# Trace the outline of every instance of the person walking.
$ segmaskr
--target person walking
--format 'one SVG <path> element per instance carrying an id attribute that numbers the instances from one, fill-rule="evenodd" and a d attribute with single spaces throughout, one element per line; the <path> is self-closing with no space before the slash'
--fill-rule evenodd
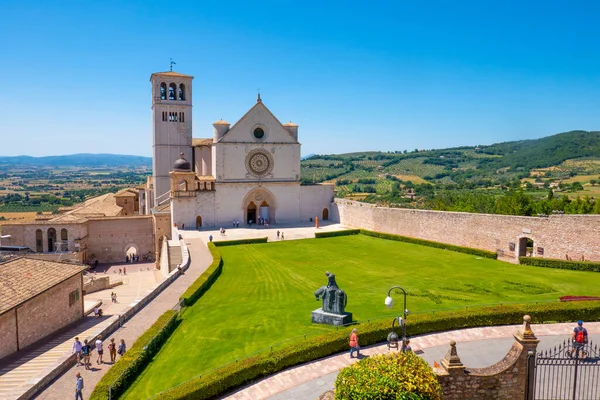
<path id="1" fill-rule="evenodd" d="M 88 339 L 85 339 L 82 348 L 82 353 L 84 366 L 86 370 L 90 370 L 90 359 L 91 347 L 88 343 Z"/>
<path id="2" fill-rule="evenodd" d="M 280 232 L 278 229 L 277 231 L 277 236 L 278 240 L 280 236 Z"/>
<path id="3" fill-rule="evenodd" d="M 584 355 L 583 349 L 588 342 L 588 334 L 587 330 L 583 326 L 583 321 L 579 320 L 577 323 L 577 327 L 574 328 L 572 335 L 572 343 L 573 345 L 571 351 L 571 357 L 575 351 L 575 356 L 579 357 L 581 353 L 581 358 L 585 358 L 585 353 Z"/>
<path id="4" fill-rule="evenodd" d="M 108 347 L 111 363 L 115 364 L 114 363 L 116 360 L 117 351 L 116 346 L 115 339 L 113 338 L 111 338 Z"/>
<path id="5" fill-rule="evenodd" d="M 284 234 L 285 233 L 281 232 L 281 240 L 284 240 Z"/>
<path id="6" fill-rule="evenodd" d="M 84 381 L 79 372 L 77 372 L 76 375 L 76 379 L 75 396 L 75 400 L 83 400 L 82 391 L 84 387 Z"/>
<path id="7" fill-rule="evenodd" d="M 353 358 L 353 352 L 356 351 L 357 353 L 357 357 L 360 357 L 360 351 L 359 340 L 357 332 L 357 329 L 353 329 L 350 335 L 349 346 L 350 344 L 350 358 Z"/>
<path id="8" fill-rule="evenodd" d="M 83 365 L 82 362 L 82 348 L 83 346 L 78 337 L 76 337 L 73 344 L 72 349 L 72 353 L 76 353 L 77 364 L 78 366 Z"/>
<path id="9" fill-rule="evenodd" d="M 98 353 L 97 364 L 102 364 L 103 362 L 103 346 L 102 337 L 100 334 L 95 342 L 95 347 Z"/>
<path id="10" fill-rule="evenodd" d="M 121 339 L 118 347 L 118 351 L 117 351 L 120 356 L 122 356 L 125 354 L 126 350 L 126 345 L 124 339 Z"/>

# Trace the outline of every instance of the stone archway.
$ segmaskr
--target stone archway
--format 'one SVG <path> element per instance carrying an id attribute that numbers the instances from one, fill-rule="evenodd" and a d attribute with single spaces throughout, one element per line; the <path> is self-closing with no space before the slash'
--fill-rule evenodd
<path id="1" fill-rule="evenodd" d="M 329 220 L 329 212 L 328 208 L 324 208 L 322 212 L 322 220 L 324 221 Z"/>
<path id="2" fill-rule="evenodd" d="M 276 203 L 274 195 L 268 190 L 262 187 L 254 189 L 247 193 L 242 203 L 242 211 L 247 224 L 251 218 L 254 224 L 259 216 L 269 221 L 269 223 L 274 223 L 276 216 Z"/>
<path id="3" fill-rule="evenodd" d="M 196 218 L 196 229 L 198 229 L 202 228 L 202 218 L 199 214 Z"/>
<path id="4" fill-rule="evenodd" d="M 518 241 L 518 245 L 516 253 L 517 257 L 517 258 L 522 257 L 528 256 L 533 257 L 534 241 L 531 237 L 527 236 L 520 236 Z"/>
<path id="5" fill-rule="evenodd" d="M 128 261 L 131 262 L 132 258 L 132 256 L 135 256 L 140 257 L 139 247 L 134 243 L 130 243 L 125 246 L 124 247 L 124 252 L 123 259 Z"/>

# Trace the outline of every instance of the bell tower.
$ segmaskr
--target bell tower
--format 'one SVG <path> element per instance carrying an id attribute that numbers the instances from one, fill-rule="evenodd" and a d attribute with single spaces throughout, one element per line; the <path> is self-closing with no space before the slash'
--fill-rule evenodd
<path id="1" fill-rule="evenodd" d="M 150 78 L 152 86 L 152 116 L 153 138 L 153 162 L 152 169 L 154 206 L 158 205 L 169 199 L 170 183 L 170 172 L 174 163 L 179 159 L 181 152 L 188 160 L 192 160 L 192 83 L 193 77 L 173 71 L 153 73 Z"/>

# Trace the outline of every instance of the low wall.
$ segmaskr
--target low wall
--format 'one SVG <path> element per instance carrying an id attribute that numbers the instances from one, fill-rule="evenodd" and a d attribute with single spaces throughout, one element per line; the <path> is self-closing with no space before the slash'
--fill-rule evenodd
<path id="1" fill-rule="evenodd" d="M 123 284 L 123 280 L 118 280 L 111 283 L 110 277 L 106 276 L 107 277 L 94 278 L 83 284 L 83 291 L 84 295 L 92 293 L 103 290 L 109 289 L 119 285 Z"/>
<path id="2" fill-rule="evenodd" d="M 521 238 L 531 238 L 534 243 L 533 257 L 542 257 L 560 259 L 566 259 L 567 254 L 571 259 L 579 260 L 583 257 L 586 260 L 600 261 L 600 215 L 551 215 L 547 217 L 531 217 L 422 210 L 381 207 L 375 205 L 337 198 L 332 206 L 332 218 L 344 225 L 380 232 L 388 233 L 498 252 L 501 258 L 518 259 Z"/>
<path id="3" fill-rule="evenodd" d="M 508 353 L 501 361 L 494 365 L 484 368 L 467 368 L 462 364 L 456 350 L 456 342 L 452 341 L 448 353 L 436 370 L 445 400 L 482 399 L 515 400 L 525 400 L 527 388 L 527 361 L 529 351 L 535 352 L 539 341 L 530 329 L 530 316 L 525 316 L 523 327 L 514 335 L 515 341 Z"/>

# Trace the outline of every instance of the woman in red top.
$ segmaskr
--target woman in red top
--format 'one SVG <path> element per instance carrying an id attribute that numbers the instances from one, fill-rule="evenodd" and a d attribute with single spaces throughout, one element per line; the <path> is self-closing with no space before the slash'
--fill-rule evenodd
<path id="1" fill-rule="evenodd" d="M 351 333 L 350 338 L 349 344 L 350 346 L 350 358 L 353 358 L 353 352 L 356 351 L 357 353 L 357 357 L 360 357 L 359 348 L 360 350 L 359 341 L 359 340 L 356 329 L 353 329 Z"/>

